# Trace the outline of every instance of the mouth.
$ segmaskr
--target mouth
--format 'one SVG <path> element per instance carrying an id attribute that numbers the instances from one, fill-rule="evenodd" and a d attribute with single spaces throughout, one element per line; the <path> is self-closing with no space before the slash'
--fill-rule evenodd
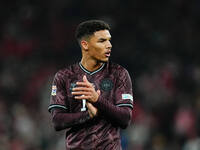
<path id="1" fill-rule="evenodd" d="M 107 57 L 110 57 L 111 53 L 111 51 L 109 51 L 105 53 L 106 58 Z"/>

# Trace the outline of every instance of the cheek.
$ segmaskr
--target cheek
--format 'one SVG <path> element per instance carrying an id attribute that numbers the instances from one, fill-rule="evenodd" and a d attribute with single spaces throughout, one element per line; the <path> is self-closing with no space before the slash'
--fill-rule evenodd
<path id="1" fill-rule="evenodd" d="M 98 44 L 96 45 L 95 46 L 96 52 L 101 53 L 103 52 L 104 46 L 103 44 Z"/>
<path id="2" fill-rule="evenodd" d="M 96 49 L 95 54 L 96 52 L 96 56 L 102 57 L 103 51 L 101 48 L 97 48 L 99 49 Z"/>
<path id="3" fill-rule="evenodd" d="M 90 48 L 91 52 L 90 50 L 90 54 L 96 56 L 96 57 L 100 57 L 102 54 L 104 49 L 104 45 L 101 43 L 96 43 L 98 44 L 93 44 Z"/>

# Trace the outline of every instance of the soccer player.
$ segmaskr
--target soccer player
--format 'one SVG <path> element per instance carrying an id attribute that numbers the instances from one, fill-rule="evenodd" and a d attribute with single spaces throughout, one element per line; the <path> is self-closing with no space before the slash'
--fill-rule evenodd
<path id="1" fill-rule="evenodd" d="M 121 150 L 120 130 L 125 128 L 131 123 L 133 105 L 132 84 L 128 71 L 118 64 L 109 61 L 112 46 L 111 41 L 110 28 L 108 24 L 100 20 L 90 20 L 80 23 L 76 30 L 76 37 L 81 48 L 82 55 L 82 59 L 78 62 L 63 69 L 57 72 L 53 80 L 50 104 L 48 109 L 52 115 L 52 121 L 56 131 L 62 130 L 66 130 L 66 150 Z"/>

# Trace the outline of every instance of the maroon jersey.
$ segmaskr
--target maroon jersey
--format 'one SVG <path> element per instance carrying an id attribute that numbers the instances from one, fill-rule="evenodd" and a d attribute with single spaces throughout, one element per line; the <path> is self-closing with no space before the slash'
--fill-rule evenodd
<path id="1" fill-rule="evenodd" d="M 120 128 L 126 128 L 130 122 L 132 113 L 133 106 L 132 85 L 130 77 L 126 69 L 119 65 L 111 62 L 102 65 L 97 71 L 91 72 L 86 69 L 79 63 L 70 66 L 64 69 L 57 72 L 53 81 L 49 110 L 52 114 L 52 118 L 55 125 L 56 130 L 66 129 L 66 150 L 103 150 L 121 150 L 120 132 Z M 89 82 L 94 84 L 96 90 L 99 89 L 101 93 L 97 102 L 92 104 L 98 109 L 98 115 L 91 119 L 87 110 L 86 104 L 86 100 L 78 100 L 74 99 L 71 93 L 72 88 L 76 86 L 76 81 L 82 81 L 85 74 Z"/>

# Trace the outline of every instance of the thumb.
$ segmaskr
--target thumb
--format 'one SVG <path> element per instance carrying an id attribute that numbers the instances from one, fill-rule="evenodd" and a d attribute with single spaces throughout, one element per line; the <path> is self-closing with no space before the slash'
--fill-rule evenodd
<path id="1" fill-rule="evenodd" d="M 88 82 L 86 75 L 83 76 L 83 81 L 86 82 Z"/>
<path id="2" fill-rule="evenodd" d="M 90 103 L 86 101 L 86 106 L 89 107 L 92 105 Z"/>
<path id="3" fill-rule="evenodd" d="M 97 90 L 97 94 L 100 95 L 101 94 L 100 90 Z"/>

